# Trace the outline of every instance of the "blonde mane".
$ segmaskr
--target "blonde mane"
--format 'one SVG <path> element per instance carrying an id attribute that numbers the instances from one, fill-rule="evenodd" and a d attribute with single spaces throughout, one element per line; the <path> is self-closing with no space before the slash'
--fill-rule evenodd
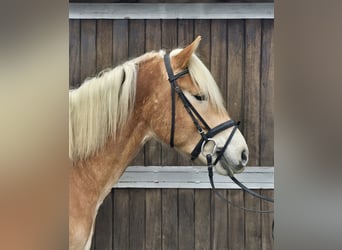
<path id="1" fill-rule="evenodd" d="M 137 67 L 138 63 L 151 55 L 148 52 L 147 54 L 127 62 L 110 70 L 103 71 L 96 77 L 87 80 L 77 89 L 69 90 L 69 158 L 74 161 L 83 160 L 95 153 L 105 144 L 109 136 L 115 137 L 117 132 L 123 127 L 132 111 L 134 106 L 136 91 Z"/>
<path id="2" fill-rule="evenodd" d="M 199 58 L 193 53 L 190 59 L 188 67 L 191 78 L 196 83 L 199 90 L 206 98 L 216 111 L 222 114 L 226 112 L 226 110 L 224 106 L 224 102 L 220 91 L 211 73 Z M 176 55 L 183 49 L 176 49 L 170 52 L 170 56 Z"/>

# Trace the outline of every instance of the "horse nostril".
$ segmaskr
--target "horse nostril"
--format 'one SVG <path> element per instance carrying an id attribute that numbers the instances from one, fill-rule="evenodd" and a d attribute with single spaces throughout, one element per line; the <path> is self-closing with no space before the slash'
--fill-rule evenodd
<path id="1" fill-rule="evenodd" d="M 243 150 L 241 154 L 241 163 L 244 165 L 246 165 L 248 160 L 248 152 L 247 154 L 246 150 Z"/>

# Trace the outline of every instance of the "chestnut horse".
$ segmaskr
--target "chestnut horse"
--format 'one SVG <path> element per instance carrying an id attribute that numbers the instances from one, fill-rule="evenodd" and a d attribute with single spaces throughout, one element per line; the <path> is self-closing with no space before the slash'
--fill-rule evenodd
<path id="1" fill-rule="evenodd" d="M 171 113 L 172 99 L 175 105 L 174 124 L 175 128 L 173 142 L 175 149 L 189 155 L 200 140 L 201 136 L 192 118 L 186 110 L 180 97 L 171 98 L 171 86 L 168 73 L 164 63 L 164 51 L 156 52 L 152 51 L 110 70 L 102 72 L 96 77 L 87 80 L 77 89 L 69 90 L 69 156 L 73 163 L 69 171 L 69 249 L 90 249 L 95 220 L 98 208 L 139 150 L 149 139 L 154 138 L 164 143 L 170 143 L 170 132 L 172 124 Z M 175 49 L 170 54 L 170 65 L 176 74 L 188 68 L 188 72 L 178 79 L 177 83 L 187 99 L 210 127 L 214 127 L 225 122 L 230 118 L 223 104 L 223 100 L 217 85 L 209 71 L 194 53 L 200 42 L 199 36 L 192 43 L 183 49 Z M 223 146 L 234 129 L 235 134 L 231 139 L 228 147 L 224 147 L 223 156 L 215 166 L 215 170 L 222 175 L 241 172 L 247 164 L 248 158 L 248 149 L 244 138 L 238 129 L 231 127 L 217 133 L 213 137 L 219 146 Z M 199 158 L 203 163 L 207 159 L 200 153 Z M 203 132 L 207 132 L 207 128 L 203 128 Z"/>

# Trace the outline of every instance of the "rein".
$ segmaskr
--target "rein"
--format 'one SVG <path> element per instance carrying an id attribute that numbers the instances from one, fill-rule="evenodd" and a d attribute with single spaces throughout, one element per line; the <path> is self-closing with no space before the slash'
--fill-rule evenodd
<path id="1" fill-rule="evenodd" d="M 232 206 L 243 210 L 247 212 L 264 213 L 273 213 L 273 210 L 256 210 L 243 207 L 231 202 L 218 193 L 215 187 L 213 177 L 213 166 L 215 166 L 221 158 L 232 139 L 240 123 L 233 120 L 227 121 L 213 128 L 209 126 L 189 101 L 177 83 L 177 79 L 189 73 L 188 68 L 175 75 L 174 74 L 171 66 L 169 54 L 165 54 L 164 61 L 171 87 L 171 91 L 172 105 L 170 141 L 170 146 L 174 148 L 175 119 L 176 108 L 175 103 L 175 95 L 177 93 L 183 103 L 184 107 L 190 116 L 201 137 L 201 138 L 191 153 L 191 160 L 196 159 L 201 152 L 205 156 L 207 160 L 208 174 L 211 186 L 216 195 L 223 200 Z M 238 186 L 251 195 L 263 200 L 274 203 L 273 199 L 261 195 L 251 190 L 235 178 L 232 173 L 228 175 Z M 222 148 L 217 146 L 217 142 L 212 138 L 217 134 L 231 127 L 233 127 L 233 129 Z M 214 144 L 212 152 L 205 155 L 204 152 L 204 148 L 209 142 Z M 213 163 L 214 154 L 217 154 L 217 157 Z M 207 131 L 206 133 L 202 126 L 203 126 Z"/>

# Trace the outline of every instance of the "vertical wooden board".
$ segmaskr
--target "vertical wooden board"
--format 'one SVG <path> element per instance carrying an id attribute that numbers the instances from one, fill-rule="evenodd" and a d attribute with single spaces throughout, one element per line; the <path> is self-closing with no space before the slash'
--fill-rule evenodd
<path id="1" fill-rule="evenodd" d="M 274 248 L 274 241 L 272 237 L 272 223 L 274 218 L 274 214 L 273 213 L 269 213 L 267 214 L 262 214 L 261 217 L 262 237 L 262 244 L 261 249 L 266 250 L 273 250 Z M 274 205 L 272 203 L 264 201 L 261 201 L 261 206 L 262 210 L 272 210 L 274 209 Z M 261 190 L 261 194 L 267 197 L 273 197 L 274 191 L 272 190 Z"/>
<path id="2" fill-rule="evenodd" d="M 259 152 L 260 120 L 260 74 L 261 40 L 261 25 L 260 20 L 246 20 L 245 31 L 246 36 L 245 39 L 245 75 L 244 98 L 244 133 L 249 149 L 249 160 L 248 164 L 251 166 L 256 166 L 260 165 L 259 158 Z"/>
<path id="3" fill-rule="evenodd" d="M 165 19 L 161 21 L 162 23 L 162 30 L 161 34 L 162 38 L 162 48 L 163 48 L 168 52 L 173 49 L 177 47 L 177 20 L 173 20 Z M 178 153 L 168 145 L 166 144 L 162 144 L 162 165 L 165 166 L 170 165 L 172 166 L 177 165 L 178 157 Z M 165 115 L 165 119 L 171 119 L 171 105 L 170 108 L 170 112 L 169 113 Z M 175 136 L 177 136 L 177 124 L 175 124 Z M 171 90 L 170 92 L 170 99 L 171 97 Z"/>
<path id="4" fill-rule="evenodd" d="M 196 53 L 200 58 L 207 68 L 210 69 L 210 47 L 211 35 L 210 20 L 205 20 L 197 19 L 195 20 L 194 21 L 194 37 L 197 37 L 199 34 L 201 37 L 201 41 Z"/>
<path id="5" fill-rule="evenodd" d="M 146 225 L 145 250 L 158 250 L 162 248 L 161 241 L 161 226 L 162 228 L 161 222 L 162 218 L 161 211 L 161 189 L 145 189 L 146 209 Z"/>
<path id="6" fill-rule="evenodd" d="M 261 76 L 261 90 L 260 95 L 261 101 L 260 114 L 261 118 L 260 123 L 260 164 L 264 166 L 270 166 L 274 165 L 274 97 L 274 53 L 273 30 L 274 20 L 263 20 L 262 41 Z"/>
<path id="7" fill-rule="evenodd" d="M 194 20 L 188 19 L 182 19 L 178 20 L 178 39 L 177 37 L 178 43 L 178 47 L 182 48 L 186 46 L 191 43 L 194 39 Z"/>
<path id="8" fill-rule="evenodd" d="M 128 250 L 129 248 L 129 216 L 130 212 L 129 199 L 129 193 L 128 189 L 115 189 L 114 191 L 113 208 L 114 206 L 113 215 L 113 249 Z"/>
<path id="9" fill-rule="evenodd" d="M 146 51 L 150 51 L 154 50 L 157 51 L 162 48 L 161 47 L 161 20 L 146 20 L 146 40 L 145 44 L 146 48 Z M 151 165 L 155 165 L 160 166 L 161 164 L 161 153 L 162 147 L 161 143 L 156 140 L 152 139 L 152 140 L 146 143 L 145 146 L 145 155 L 144 159 L 145 163 L 144 166 Z"/>
<path id="10" fill-rule="evenodd" d="M 173 250 L 177 249 L 178 245 L 178 198 L 178 194 L 177 189 L 162 189 L 162 250 Z"/>
<path id="11" fill-rule="evenodd" d="M 274 57 L 273 50 L 274 52 L 273 32 L 274 20 L 263 20 L 262 52 L 261 91 L 261 124 L 260 161 L 261 165 L 274 165 L 274 122 L 273 118 L 274 102 Z M 261 222 L 262 224 L 262 249 L 274 249 L 274 242 L 272 236 L 272 228 L 273 214 L 262 214 Z M 263 210 L 274 210 L 274 205 L 268 202 L 262 201 L 261 206 Z M 273 190 L 262 190 L 261 193 L 268 197 L 273 197 Z"/>
<path id="12" fill-rule="evenodd" d="M 162 47 L 168 51 L 169 51 L 177 47 L 177 34 L 178 36 L 177 27 L 177 20 L 173 19 L 163 19 L 162 21 L 161 19 L 162 25 Z"/>
<path id="13" fill-rule="evenodd" d="M 195 244 L 194 241 L 194 189 L 179 189 L 178 194 L 178 207 L 179 205 L 178 212 L 179 210 L 178 219 L 178 250 L 185 250 L 194 249 Z"/>
<path id="14" fill-rule="evenodd" d="M 81 81 L 83 82 L 86 78 L 95 76 L 96 70 L 96 20 L 81 20 L 81 46 L 80 63 L 81 67 L 80 71 L 81 75 Z"/>
<path id="15" fill-rule="evenodd" d="M 129 20 L 129 56 L 130 58 L 137 57 L 145 53 L 145 20 L 139 20 L 131 19 L 133 20 Z"/>
<path id="16" fill-rule="evenodd" d="M 145 20 L 130 20 L 129 23 L 129 57 L 132 58 L 137 57 L 145 53 Z M 135 158 L 130 164 L 133 165 L 144 165 L 144 147 L 142 147 Z"/>
<path id="17" fill-rule="evenodd" d="M 69 20 L 69 87 L 74 88 L 78 87 L 81 81 L 80 78 L 80 45 L 81 47 L 80 38 L 80 20 Z"/>
<path id="18" fill-rule="evenodd" d="M 112 230 L 113 226 L 112 223 L 113 219 L 112 206 L 113 203 L 112 198 L 112 194 L 110 193 L 105 199 L 103 203 L 99 208 L 96 220 L 95 229 L 95 249 L 111 250 L 112 248 L 112 237 L 113 233 Z"/>
<path id="19" fill-rule="evenodd" d="M 211 25 L 211 72 L 219 87 L 223 96 L 225 102 L 227 97 L 225 96 L 227 85 L 227 73 L 226 75 L 227 64 L 227 20 L 212 20 Z"/>
<path id="20" fill-rule="evenodd" d="M 195 250 L 206 250 L 210 249 L 210 229 L 211 225 L 210 221 L 211 207 L 211 191 L 209 190 L 195 189 Z"/>
<path id="21" fill-rule="evenodd" d="M 245 249 L 252 250 L 257 250 L 261 249 L 261 217 L 260 213 L 245 212 Z M 260 204 L 260 199 L 256 198 L 255 197 L 248 194 L 245 194 L 245 207 L 251 209 L 259 210 L 261 209 Z M 260 191 L 258 190 L 252 190 L 258 193 L 260 193 Z"/>
<path id="22" fill-rule="evenodd" d="M 98 20 L 97 23 L 97 35 L 96 39 L 97 53 L 97 70 L 98 72 L 106 68 L 112 67 L 113 49 L 113 45 L 112 47 L 113 41 L 112 42 L 113 36 L 113 24 L 112 20 Z"/>
<path id="23" fill-rule="evenodd" d="M 179 21 L 178 19 L 178 43 L 177 41 L 178 47 L 183 48 L 190 44 L 194 39 L 194 24 L 193 20 L 184 19 L 180 19 Z M 189 156 L 178 152 L 177 161 L 177 165 L 180 166 L 189 166 L 193 165 L 193 162 L 191 161 Z"/>
<path id="24" fill-rule="evenodd" d="M 151 51 L 153 50 L 158 51 L 160 48 L 161 50 L 161 20 L 157 19 L 154 19 L 150 20 L 146 20 L 146 39 L 145 43 L 146 51 Z"/>
<path id="25" fill-rule="evenodd" d="M 128 20 L 113 20 L 113 65 L 116 66 L 128 60 Z"/>
<path id="26" fill-rule="evenodd" d="M 238 208 L 228 205 L 228 215 L 229 221 L 228 230 L 229 240 L 228 242 L 229 250 L 239 250 L 244 249 L 244 211 Z M 232 189 L 228 191 L 228 198 L 231 202 L 240 206 L 244 206 L 244 198 L 243 191 L 239 190 Z"/>
<path id="27" fill-rule="evenodd" d="M 227 80 L 227 107 L 229 114 L 231 118 L 237 121 L 241 121 L 240 130 L 243 131 L 243 123 L 244 125 L 243 116 L 243 95 L 244 73 L 244 20 L 228 20 L 228 47 Z"/>
<path id="28" fill-rule="evenodd" d="M 130 207 L 129 224 L 130 231 L 129 236 L 130 246 L 130 250 L 145 250 L 145 189 L 130 189 L 130 198 L 129 205 Z"/>
<path id="29" fill-rule="evenodd" d="M 227 214 L 228 214 L 227 209 L 228 211 L 226 202 L 221 200 L 218 196 L 217 197 L 213 191 L 212 194 L 212 200 L 213 198 L 212 204 L 213 208 L 212 209 L 213 213 L 212 214 L 212 233 L 211 231 L 212 239 L 212 249 L 216 250 L 227 249 L 228 249 L 228 231 L 227 227 L 228 223 L 227 224 L 228 219 Z M 217 190 L 217 192 L 220 192 L 223 197 L 227 199 L 227 190 Z"/>

